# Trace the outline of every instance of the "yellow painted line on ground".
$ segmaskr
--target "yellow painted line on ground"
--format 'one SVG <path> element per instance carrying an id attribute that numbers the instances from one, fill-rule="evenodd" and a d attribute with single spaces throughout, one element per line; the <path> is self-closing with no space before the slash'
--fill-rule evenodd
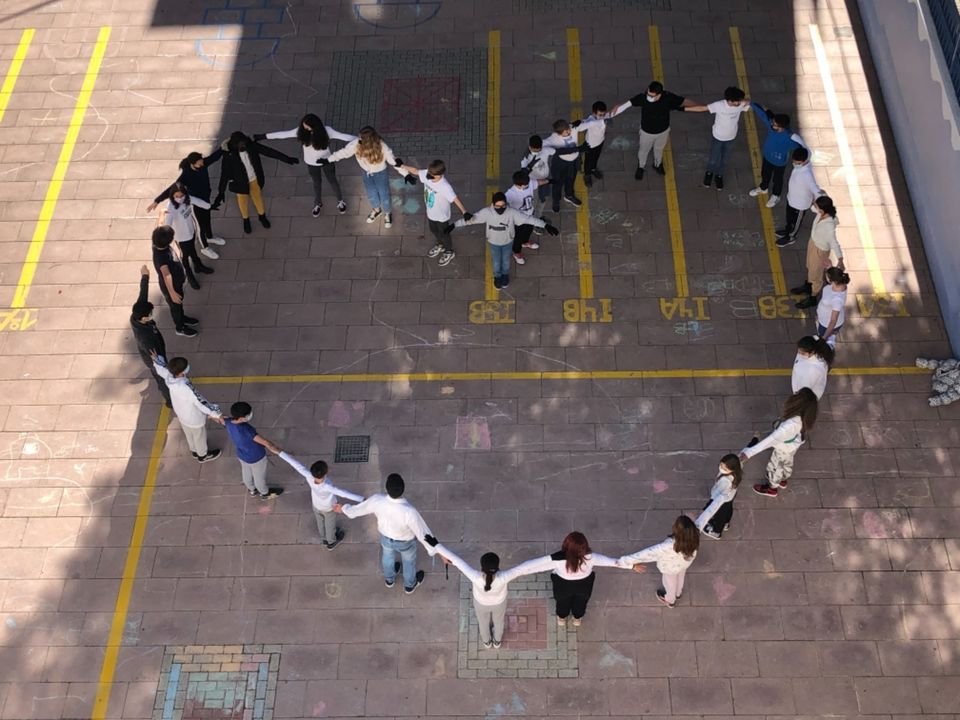
<path id="1" fill-rule="evenodd" d="M 841 161 L 846 178 L 855 218 L 874 294 L 886 294 L 886 288 L 873 239 L 856 172 L 841 109 L 835 95 L 836 91 L 828 59 L 818 26 L 810 23 L 809 31 L 816 55 L 822 83 L 833 127 L 835 132 Z"/>
<path id="2" fill-rule="evenodd" d="M 107 641 L 92 712 L 91 720 L 103 720 L 107 717 L 109 700 L 130 605 L 130 601 L 137 573 L 137 569 L 147 526 L 170 414 L 166 407 L 161 407 L 143 487 L 138 504 L 136 518 L 130 542 Z"/>
<path id="3" fill-rule="evenodd" d="M 35 29 L 29 28 L 23 31 L 12 61 L 4 80 L 2 87 L 0 87 L 0 121 L 2 121 L 9 103 L 12 94 L 31 43 L 35 34 Z"/>
<path id="4" fill-rule="evenodd" d="M 484 204 L 488 204 L 493 193 L 500 191 L 500 161 L 501 109 L 501 34 L 499 30 L 491 30 L 488 34 L 488 72 L 487 95 L 487 118 L 486 189 Z M 499 300 L 499 293 L 493 284 L 492 257 L 488 244 L 484 241 L 485 253 L 484 291 L 486 300 Z"/>
<path id="5" fill-rule="evenodd" d="M 758 196 L 757 201 L 760 213 L 766 248 L 774 286 L 774 295 L 781 296 L 788 294 L 779 249 L 775 243 L 775 229 L 772 211 L 766 207 L 766 197 Z M 758 185 L 761 173 L 762 155 L 755 118 L 752 111 L 744 113 L 749 151 L 754 176 Z M 729 34 L 739 87 L 750 97 L 750 90 L 738 27 L 729 27 Z"/>
<path id="6" fill-rule="evenodd" d="M 667 207 L 671 241 L 675 275 L 676 297 L 690 297 L 682 229 L 671 145 L 669 141 L 664 151 L 665 185 L 667 200 Z M 664 83 L 664 75 L 658 26 L 652 25 L 648 29 L 653 78 Z"/>
<path id="7" fill-rule="evenodd" d="M 74 109 L 54 172 L 47 190 L 21 272 L 11 308 L 16 309 L 25 307 L 29 291 L 32 284 L 62 187 L 85 116 L 111 33 L 111 27 L 101 27 Z"/>
<path id="8" fill-rule="evenodd" d="M 792 367 L 771 369 L 763 368 L 708 369 L 562 371 L 494 372 L 390 373 L 316 374 L 282 375 L 216 376 L 196 377 L 194 383 L 212 385 L 302 383 L 345 383 L 368 382 L 395 383 L 466 381 L 598 380 L 729 378 L 768 377 L 789 377 L 792 372 Z M 928 370 L 911 366 L 833 368 L 830 373 L 835 376 L 886 375 L 914 375 L 929 374 Z"/>
<path id="9" fill-rule="evenodd" d="M 578 173 L 575 183 L 575 193 L 582 200 L 582 204 L 576 212 L 578 262 L 580 293 L 580 298 L 589 299 L 594 297 L 594 281 L 592 267 L 592 253 L 590 229 L 589 199 L 588 192 L 581 173 Z M 570 119 L 583 118 L 583 103 L 580 37 L 578 28 L 567 28 L 566 33 L 570 101 L 571 105 Z"/>

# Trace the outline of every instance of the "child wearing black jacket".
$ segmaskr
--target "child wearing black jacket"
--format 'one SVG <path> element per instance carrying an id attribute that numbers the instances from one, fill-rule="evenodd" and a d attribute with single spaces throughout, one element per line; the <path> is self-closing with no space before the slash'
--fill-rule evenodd
<path id="1" fill-rule="evenodd" d="M 250 234 L 252 229 L 249 217 L 249 201 L 251 198 L 258 213 L 258 218 L 263 228 L 270 228 L 261 192 L 265 182 L 265 176 L 260 155 L 273 158 L 290 165 L 299 164 L 299 159 L 288 156 L 250 138 L 240 131 L 235 131 L 221 147 L 224 151 L 222 167 L 217 196 L 211 209 L 217 209 L 223 200 L 227 187 L 236 194 L 238 207 L 243 221 L 244 232 Z"/>

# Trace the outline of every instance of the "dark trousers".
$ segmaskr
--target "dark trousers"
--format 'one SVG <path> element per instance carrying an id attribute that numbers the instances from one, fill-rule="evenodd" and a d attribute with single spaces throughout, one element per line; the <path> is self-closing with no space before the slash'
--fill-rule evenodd
<path id="1" fill-rule="evenodd" d="M 577 173 L 579 158 L 572 161 L 563 161 L 554 155 L 552 170 L 552 198 L 554 206 L 558 206 L 561 199 L 561 193 L 567 197 L 574 197 L 574 184 Z"/>
<path id="2" fill-rule="evenodd" d="M 583 170 L 584 176 L 591 176 L 597 168 L 600 155 L 601 155 L 603 147 L 603 142 L 599 146 L 588 148 L 584 156 L 584 166 Z"/>
<path id="3" fill-rule="evenodd" d="M 785 224 L 783 230 L 777 235 L 795 237 L 799 231 L 805 215 L 806 210 L 801 210 L 791 207 L 787 202 L 785 217 Z"/>
<path id="4" fill-rule="evenodd" d="M 197 252 L 195 238 L 185 242 L 178 242 L 182 258 L 182 262 L 188 281 L 192 285 L 197 281 L 194 272 L 204 266 Z"/>
<path id="5" fill-rule="evenodd" d="M 331 164 L 320 166 L 308 166 L 308 172 L 311 178 L 313 185 L 315 204 L 319 205 L 322 204 L 321 197 L 322 181 L 324 175 L 333 190 L 338 202 L 343 200 L 341 188 L 336 175 L 335 165 Z"/>
<path id="6" fill-rule="evenodd" d="M 533 230 L 533 226 L 528 224 L 517 225 L 515 229 L 515 234 L 512 247 L 513 254 L 521 254 L 523 244 L 529 240 Z"/>
<path id="7" fill-rule="evenodd" d="M 435 238 L 437 244 L 441 245 L 445 251 L 453 252 L 452 238 L 452 234 L 444 232 L 445 228 L 449 223 L 449 221 L 436 221 L 428 218 L 428 226 L 431 233 Z"/>
<path id="8" fill-rule="evenodd" d="M 182 330 L 185 326 L 184 320 L 185 314 L 182 303 L 174 303 L 167 290 L 166 286 L 161 282 L 161 291 L 168 305 L 174 325 L 177 330 Z M 183 298 L 183 288 L 174 288 L 178 294 Z"/>
<path id="9" fill-rule="evenodd" d="M 211 220 L 211 210 L 194 205 L 194 211 L 200 231 L 200 239 L 201 247 L 206 248 L 208 245 L 208 239 L 213 236 Z"/>
<path id="10" fill-rule="evenodd" d="M 545 202 L 551 191 L 551 180 L 546 183 L 538 186 L 537 191 L 539 199 L 541 203 Z M 531 182 L 535 182 L 532 179 Z"/>
<path id="11" fill-rule="evenodd" d="M 782 195 L 784 175 L 786 166 L 775 166 L 764 159 L 762 163 L 760 188 L 763 190 L 770 188 L 772 194 L 778 196 Z"/>
<path id="12" fill-rule="evenodd" d="M 551 574 L 557 615 L 561 618 L 566 618 L 572 612 L 574 618 L 578 619 L 583 617 L 593 589 L 596 574 L 592 573 L 588 577 L 581 580 L 566 580 L 555 574 Z"/>
<path id="13" fill-rule="evenodd" d="M 732 500 L 721 505 L 708 522 L 707 526 L 711 527 L 717 534 L 722 535 L 724 529 L 731 521 L 733 516 L 734 502 Z M 710 505 L 710 501 L 704 506 L 704 510 Z"/>

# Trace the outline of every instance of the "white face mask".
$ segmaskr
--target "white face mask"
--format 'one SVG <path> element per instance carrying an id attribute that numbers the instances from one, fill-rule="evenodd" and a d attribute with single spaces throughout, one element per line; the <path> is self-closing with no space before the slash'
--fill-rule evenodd
<path id="1" fill-rule="evenodd" d="M 252 420 L 253 416 L 253 412 L 251 409 L 251 411 L 244 419 L 243 417 L 243 421 L 248 423 Z"/>
<path id="2" fill-rule="evenodd" d="M 721 463 L 718 467 L 718 473 L 721 475 L 727 475 L 731 474 L 728 468 L 727 468 L 722 464 Z"/>
<path id="3" fill-rule="evenodd" d="M 649 103 L 650 102 L 656 102 L 660 99 L 660 95 L 653 95 L 647 94 L 646 97 Z"/>
<path id="4" fill-rule="evenodd" d="M 182 374 L 182 376 L 186 376 L 189 372 L 190 370 L 190 365 L 188 364 L 186 368 L 184 370 Z"/>

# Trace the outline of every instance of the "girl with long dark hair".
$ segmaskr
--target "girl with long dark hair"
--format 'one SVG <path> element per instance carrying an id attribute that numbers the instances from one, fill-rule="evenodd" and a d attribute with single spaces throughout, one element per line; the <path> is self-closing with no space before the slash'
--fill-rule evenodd
<path id="1" fill-rule="evenodd" d="M 199 198 L 191 196 L 184 185 L 178 182 L 171 185 L 168 203 L 160 223 L 173 228 L 188 283 L 195 289 L 199 289 L 200 285 L 194 273 L 212 274 L 214 270 L 203 263 L 197 252 L 196 243 L 199 227 L 194 207 L 209 208 L 209 203 Z"/>
<path id="2" fill-rule="evenodd" d="M 220 161 L 223 153 L 222 149 L 218 148 L 206 157 L 199 152 L 191 152 L 179 162 L 180 174 L 175 182 L 153 200 L 146 211 L 152 213 L 159 204 L 168 199 L 176 184 L 182 184 L 186 189 L 189 196 L 203 200 L 206 204 L 193 203 L 194 214 L 199 228 L 200 254 L 214 260 L 219 258 L 219 254 L 208 245 L 213 244 L 222 246 L 226 241 L 213 233 L 211 217 L 211 186 L 208 166 Z"/>
<path id="3" fill-rule="evenodd" d="M 804 387 L 810 388 L 819 400 L 825 391 L 827 377 L 835 356 L 834 351 L 824 339 L 812 336 L 803 336 L 797 343 L 797 353 L 792 371 L 791 382 L 793 392 L 797 392 Z"/>
<path id="4" fill-rule="evenodd" d="M 766 477 L 764 482 L 753 485 L 754 492 L 769 497 L 776 497 L 780 488 L 786 488 L 788 481 L 792 474 L 795 454 L 806 440 L 808 434 L 816 422 L 818 403 L 816 394 L 809 387 L 804 387 L 786 399 L 780 417 L 776 422 L 774 431 L 763 439 L 741 450 L 739 457 L 742 464 L 764 450 L 772 448 L 772 453 L 766 468 Z"/>
<path id="5" fill-rule="evenodd" d="M 325 176 L 337 199 L 337 208 L 340 214 L 345 213 L 347 208 L 336 174 L 335 165 L 319 163 L 321 159 L 325 160 L 331 157 L 331 140 L 337 140 L 349 143 L 357 139 L 356 136 L 342 133 L 324 123 L 316 114 L 309 113 L 304 115 L 297 127 L 291 130 L 270 132 L 263 135 L 257 134 L 253 136 L 254 140 L 266 139 L 270 140 L 296 138 L 302 146 L 304 163 L 307 167 L 313 185 L 314 197 L 313 217 L 319 217 L 323 205 L 321 196 L 323 176 Z"/>
<path id="6" fill-rule="evenodd" d="M 720 539 L 723 533 L 728 527 L 733 515 L 733 502 L 742 479 L 742 467 L 739 457 L 735 454 L 727 454 L 721 458 L 718 468 L 718 474 L 710 493 L 710 499 L 694 523 L 705 534 L 714 539 Z"/>
<path id="7" fill-rule="evenodd" d="M 646 572 L 643 563 L 655 562 L 662 575 L 662 587 L 656 591 L 656 598 L 668 607 L 673 608 L 682 594 L 686 571 L 696 557 L 699 548 L 700 534 L 694 522 L 687 516 L 681 515 L 674 522 L 671 535 L 659 543 L 633 554 L 622 556 L 618 561 L 618 566 L 627 569 L 631 568 L 636 572 Z"/>
<path id="8" fill-rule="evenodd" d="M 826 341 L 831 348 L 835 348 L 836 342 L 845 320 L 845 306 L 850 278 L 842 267 L 831 267 L 826 270 L 825 276 L 828 284 L 823 287 L 820 301 L 817 307 L 817 329 L 819 337 Z"/>

